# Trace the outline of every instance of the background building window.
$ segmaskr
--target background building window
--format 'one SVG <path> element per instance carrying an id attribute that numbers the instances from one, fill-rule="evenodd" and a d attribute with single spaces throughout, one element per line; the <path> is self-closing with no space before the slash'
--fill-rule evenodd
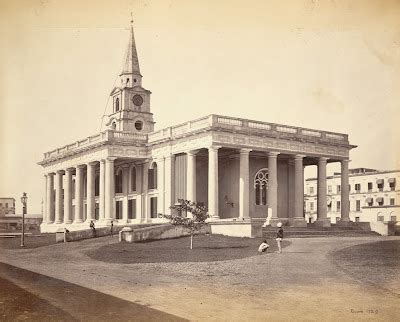
<path id="1" fill-rule="evenodd" d="M 395 198 L 390 198 L 390 205 L 395 205 Z"/>
<path id="2" fill-rule="evenodd" d="M 337 185 L 337 193 L 339 194 L 341 191 L 341 185 Z"/>
<path id="3" fill-rule="evenodd" d="M 330 185 L 328 185 L 328 194 L 332 194 L 332 186 Z"/>
<path id="4" fill-rule="evenodd" d="M 379 206 L 383 206 L 384 205 L 384 201 L 383 197 L 380 197 L 376 199 L 377 202 Z"/>
<path id="5" fill-rule="evenodd" d="M 378 215 L 377 218 L 378 221 L 384 221 L 384 216 L 380 215 Z"/>
<path id="6" fill-rule="evenodd" d="M 336 203 L 336 211 L 339 212 L 341 211 L 341 203 L 342 202 L 338 201 Z"/>
<path id="7" fill-rule="evenodd" d="M 368 182 L 368 192 L 372 192 L 373 187 L 373 183 L 372 182 Z"/>
<path id="8" fill-rule="evenodd" d="M 310 202 L 309 207 L 310 205 L 310 212 L 313 212 L 314 210 L 314 202 Z"/>
<path id="9" fill-rule="evenodd" d="M 396 181 L 393 179 L 389 179 L 389 186 L 391 191 L 395 191 L 396 185 Z"/>
<path id="10" fill-rule="evenodd" d="M 390 219 L 390 221 L 394 221 L 393 222 L 397 221 L 397 217 L 395 216 L 391 216 Z"/>
<path id="11" fill-rule="evenodd" d="M 361 190 L 361 184 L 355 184 L 355 190 L 356 192 L 360 192 Z"/>
<path id="12" fill-rule="evenodd" d="M 314 187 L 309 187 L 309 194 L 312 195 L 314 194 Z"/>
<path id="13" fill-rule="evenodd" d="M 355 222 L 360 222 L 360 217 L 355 217 Z"/>
<path id="14" fill-rule="evenodd" d="M 382 192 L 384 187 L 384 185 L 383 181 L 384 180 L 380 181 L 377 185 L 379 191 Z"/>
<path id="15" fill-rule="evenodd" d="M 260 169 L 256 174 L 254 179 L 255 195 L 255 201 L 256 205 L 267 205 L 267 201 L 266 199 L 268 184 L 268 170 L 266 169 Z"/>
<path id="16" fill-rule="evenodd" d="M 361 204 L 360 200 L 356 200 L 356 210 L 358 213 L 361 209 L 360 204 Z"/>

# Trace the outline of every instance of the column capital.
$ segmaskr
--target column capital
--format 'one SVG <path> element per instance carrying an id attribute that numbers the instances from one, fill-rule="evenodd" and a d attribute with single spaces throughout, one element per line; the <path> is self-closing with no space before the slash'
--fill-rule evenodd
<path id="1" fill-rule="evenodd" d="M 346 159 L 344 159 L 339 161 L 342 163 L 348 163 L 352 160 Z"/>
<path id="2" fill-rule="evenodd" d="M 97 164 L 97 161 L 91 161 L 87 163 L 87 166 L 93 166 Z"/>
<path id="3" fill-rule="evenodd" d="M 220 146 L 212 145 L 208 147 L 209 152 L 210 150 L 215 152 L 219 150 L 218 149 L 222 148 L 222 146 Z"/>
<path id="4" fill-rule="evenodd" d="M 293 156 L 293 160 L 301 160 L 305 158 L 307 156 L 305 155 L 298 154 Z"/>
<path id="5" fill-rule="evenodd" d="M 199 151 L 200 150 L 190 150 L 186 152 L 187 155 L 191 155 L 192 156 L 196 155 Z"/>
<path id="6" fill-rule="evenodd" d="M 116 160 L 118 158 L 116 157 L 108 157 L 104 160 L 107 162 L 112 162 Z"/>
<path id="7" fill-rule="evenodd" d="M 64 170 L 66 172 L 64 173 L 70 172 L 70 173 L 74 171 L 76 169 L 73 167 L 69 167 Z"/>
<path id="8" fill-rule="evenodd" d="M 98 161 L 102 164 L 105 164 L 105 159 L 101 159 Z"/>
<path id="9" fill-rule="evenodd" d="M 275 158 L 281 153 L 273 151 L 268 151 L 270 152 L 267 152 L 268 157 L 275 157 Z"/>
<path id="10" fill-rule="evenodd" d="M 79 164 L 81 165 L 77 165 L 76 168 L 77 169 L 82 169 L 86 167 L 86 165 L 84 164 Z"/>
<path id="11" fill-rule="evenodd" d="M 246 148 L 242 148 L 239 150 L 240 154 L 249 154 L 253 149 Z"/>
<path id="12" fill-rule="evenodd" d="M 58 170 L 57 169 L 56 174 L 63 174 L 66 172 L 63 170 Z"/>
<path id="13" fill-rule="evenodd" d="M 51 177 L 55 175 L 55 172 L 49 172 L 44 175 L 49 176 Z"/>
<path id="14" fill-rule="evenodd" d="M 318 162 L 326 162 L 330 159 L 327 157 L 319 157 L 318 160 Z"/>

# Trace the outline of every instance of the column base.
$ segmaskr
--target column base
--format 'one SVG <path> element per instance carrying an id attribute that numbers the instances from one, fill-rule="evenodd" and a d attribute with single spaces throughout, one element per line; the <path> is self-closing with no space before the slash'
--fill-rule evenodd
<path id="1" fill-rule="evenodd" d="M 349 218 L 348 218 L 341 220 L 337 222 L 336 223 L 337 226 L 347 227 L 351 225 L 351 220 L 350 222 Z"/>
<path id="2" fill-rule="evenodd" d="M 77 220 L 73 221 L 73 224 L 78 224 L 83 223 L 83 220 L 81 219 L 75 219 Z"/>
<path id="3" fill-rule="evenodd" d="M 58 220 L 53 223 L 58 224 L 64 223 L 60 220 Z"/>
<path id="4" fill-rule="evenodd" d="M 290 218 L 289 221 L 290 226 L 295 227 L 307 227 L 307 224 L 304 218 L 303 217 L 299 217 L 297 218 Z"/>
<path id="5" fill-rule="evenodd" d="M 63 224 L 72 224 L 72 220 L 67 220 L 63 222 L 65 223 Z"/>
<path id="6" fill-rule="evenodd" d="M 331 227 L 331 222 L 329 218 L 326 218 L 322 219 L 317 219 L 314 223 L 316 226 L 321 227 Z"/>

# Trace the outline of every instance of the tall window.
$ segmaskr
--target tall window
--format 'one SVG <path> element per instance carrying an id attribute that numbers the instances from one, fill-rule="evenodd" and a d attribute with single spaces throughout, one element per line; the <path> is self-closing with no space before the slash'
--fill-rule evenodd
<path id="1" fill-rule="evenodd" d="M 355 191 L 359 193 L 361 190 L 361 184 L 355 184 Z"/>
<path id="2" fill-rule="evenodd" d="M 136 167 L 134 166 L 132 166 L 130 170 L 130 191 L 132 192 L 136 191 L 137 187 L 136 189 L 136 175 L 137 177 L 136 171 Z"/>
<path id="3" fill-rule="evenodd" d="M 356 200 L 356 210 L 358 213 L 361 209 L 360 208 L 360 204 L 361 204 L 360 200 Z"/>
<path id="4" fill-rule="evenodd" d="M 338 201 L 336 203 L 336 211 L 339 212 L 341 211 L 341 203 L 342 202 Z"/>
<path id="5" fill-rule="evenodd" d="M 332 194 L 332 186 L 330 185 L 328 185 L 328 194 Z"/>
<path id="6" fill-rule="evenodd" d="M 134 199 L 129 199 L 128 202 L 128 219 L 136 219 L 136 200 Z"/>
<path id="7" fill-rule="evenodd" d="M 95 196 L 99 196 L 99 181 L 100 177 L 101 176 L 97 175 L 95 177 Z"/>
<path id="8" fill-rule="evenodd" d="M 267 205 L 267 200 L 268 178 L 268 169 L 263 168 L 265 169 L 260 169 L 256 174 L 254 179 L 255 195 L 255 201 L 256 205 Z"/>
<path id="9" fill-rule="evenodd" d="M 378 184 L 377 185 L 379 191 L 382 192 L 383 190 L 384 185 L 383 180 L 379 180 Z"/>
<path id="10" fill-rule="evenodd" d="M 310 212 L 313 212 L 314 210 L 314 202 L 310 202 L 309 207 L 310 205 Z"/>
<path id="11" fill-rule="evenodd" d="M 314 187 L 309 187 L 309 194 L 312 195 L 314 194 Z"/>
<path id="12" fill-rule="evenodd" d="M 115 176 L 115 193 L 122 193 L 122 180 L 123 174 L 122 169 L 118 169 Z"/>
<path id="13" fill-rule="evenodd" d="M 395 198 L 390 198 L 390 205 L 395 205 Z"/>
<path id="14" fill-rule="evenodd" d="M 151 197 L 150 200 L 150 212 L 151 218 L 157 218 L 157 197 Z"/>
<path id="15" fill-rule="evenodd" d="M 151 189 L 157 189 L 157 164 L 155 163 L 153 163 L 152 168 L 151 167 L 148 171 L 148 188 Z"/>
<path id="16" fill-rule="evenodd" d="M 337 193 L 339 194 L 341 191 L 341 185 L 337 185 Z"/>
<path id="17" fill-rule="evenodd" d="M 119 112 L 120 106 L 119 102 L 120 104 L 118 96 L 115 101 L 115 109 L 116 113 L 118 110 Z"/>
<path id="18" fill-rule="evenodd" d="M 373 183 L 372 182 L 368 182 L 368 192 L 372 192 L 373 187 Z"/>
<path id="19" fill-rule="evenodd" d="M 391 191 L 395 191 L 396 186 L 396 182 L 394 178 L 390 178 L 392 179 L 389 179 L 389 186 Z"/>

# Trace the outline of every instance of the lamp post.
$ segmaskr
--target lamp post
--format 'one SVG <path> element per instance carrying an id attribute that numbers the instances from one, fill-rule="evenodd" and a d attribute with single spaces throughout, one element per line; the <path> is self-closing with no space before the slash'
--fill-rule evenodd
<path id="1" fill-rule="evenodd" d="M 22 228 L 21 241 L 21 245 L 19 246 L 23 247 L 25 246 L 24 243 L 24 223 L 26 211 L 27 200 L 28 198 L 26 193 L 24 192 L 22 197 L 21 198 L 21 203 L 23 204 L 22 219 Z"/>

